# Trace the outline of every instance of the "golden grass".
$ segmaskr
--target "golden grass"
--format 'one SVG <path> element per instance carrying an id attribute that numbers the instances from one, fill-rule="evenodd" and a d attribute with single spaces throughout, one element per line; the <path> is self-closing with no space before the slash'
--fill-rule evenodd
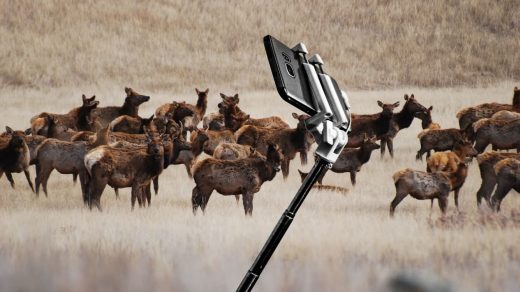
<path id="1" fill-rule="evenodd" d="M 35 88 L 124 84 L 177 92 L 191 86 L 223 86 L 227 88 L 270 89 L 273 84 L 263 48 L 262 37 L 270 33 L 290 45 L 303 40 L 312 52 L 319 52 L 327 63 L 326 68 L 343 84 L 347 84 L 353 88 L 377 88 L 399 86 L 426 86 L 430 87 L 477 86 L 503 80 L 518 80 L 520 76 L 520 23 L 518 19 L 520 8 L 516 0 L 496 1 L 478 0 L 417 2 L 412 0 L 398 1 L 375 0 L 333 1 L 211 1 L 191 0 L 142 2 L 130 1 L 60 1 L 0 0 L 0 36 L 0 86 L 19 86 Z"/>
<path id="2" fill-rule="evenodd" d="M 49 183 L 49 197 L 35 198 L 26 185 L 23 175 L 15 175 L 17 189 L 12 191 L 4 177 L 0 182 L 0 291 L 146 291 L 229 291 L 235 289 L 283 211 L 299 186 L 298 161 L 293 161 L 287 182 L 278 175 L 273 182 L 265 183 L 254 199 L 254 216 L 246 219 L 241 205 L 237 206 L 233 197 L 226 197 L 214 193 L 208 205 L 207 214 L 194 216 L 191 210 L 191 190 L 194 184 L 187 176 L 183 166 L 170 166 L 161 177 L 160 195 L 153 197 L 151 208 L 130 210 L 129 190 L 121 190 L 121 198 L 116 200 L 113 191 L 107 188 L 102 198 L 103 212 L 89 211 L 83 206 L 78 185 L 72 186 L 72 177 L 52 173 Z M 475 194 L 481 182 L 476 162 L 471 165 L 468 179 L 461 192 L 461 214 L 456 214 L 450 197 L 448 218 L 441 219 L 438 207 L 430 211 L 429 201 L 417 201 L 408 197 L 397 207 L 395 219 L 389 218 L 388 209 L 395 191 L 391 177 L 394 171 L 406 167 L 425 169 L 424 163 L 415 161 L 415 153 L 419 147 L 416 137 L 421 125 L 415 121 L 411 128 L 401 132 L 395 141 L 396 155 L 394 161 L 375 154 L 358 176 L 358 186 L 352 188 L 347 175 L 331 174 L 325 178 L 324 183 L 349 188 L 349 194 L 313 190 L 258 283 L 255 291 L 371 291 L 384 289 L 388 280 L 397 273 L 409 271 L 439 277 L 457 289 L 469 291 L 517 291 L 520 287 L 519 210 L 520 198 L 513 192 L 506 198 L 500 216 L 485 210 L 477 211 Z M 349 91 L 354 112 L 368 113 L 377 111 L 376 99 L 388 102 L 400 101 L 405 93 L 413 93 L 423 105 L 434 105 L 433 118 L 444 127 L 456 126 L 455 112 L 461 107 L 487 101 L 511 102 L 513 83 L 504 83 L 484 89 L 464 88 L 429 89 L 403 88 L 380 91 Z M 67 87 L 43 90 L 25 89 L 0 89 L 2 100 L 0 127 L 8 124 L 16 128 L 26 128 L 31 116 L 40 111 L 64 112 L 79 102 L 81 93 L 96 94 L 102 105 L 119 104 L 123 96 L 123 89 L 112 85 L 108 87 Z M 274 90 L 241 93 L 241 107 L 256 117 L 279 115 L 295 124 L 290 115 L 292 109 L 278 97 Z M 173 99 L 171 92 L 146 88 L 135 88 L 153 97 L 143 107 L 142 116 L 152 113 L 157 106 Z M 215 110 L 219 91 L 229 88 L 211 87 L 210 92 L 209 112 Z M 195 101 L 195 91 L 173 95 L 179 100 Z"/>

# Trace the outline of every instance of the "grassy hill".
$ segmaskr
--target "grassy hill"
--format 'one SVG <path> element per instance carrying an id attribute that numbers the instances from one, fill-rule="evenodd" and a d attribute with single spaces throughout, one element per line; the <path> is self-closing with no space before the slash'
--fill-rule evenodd
<path id="1" fill-rule="evenodd" d="M 328 71 L 334 74 L 341 83 L 351 88 L 382 88 L 403 85 L 434 87 L 483 85 L 499 81 L 520 80 L 520 7 L 516 1 L 431 1 L 420 4 L 416 1 L 327 1 L 323 4 L 312 1 L 199 1 L 154 1 L 154 3 L 129 1 L 14 1 L 0 0 L 0 36 L 0 86 L 43 88 L 47 87 L 103 85 L 107 83 L 121 85 L 132 84 L 141 88 L 177 90 L 195 86 L 223 86 L 235 89 L 259 89 L 272 88 L 272 82 L 261 39 L 266 34 L 271 34 L 291 45 L 303 40 L 312 52 L 319 52 L 326 62 Z"/>

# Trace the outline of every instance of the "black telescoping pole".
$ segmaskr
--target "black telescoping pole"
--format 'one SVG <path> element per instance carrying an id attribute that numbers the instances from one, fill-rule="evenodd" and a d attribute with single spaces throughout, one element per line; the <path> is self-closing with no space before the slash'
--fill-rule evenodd
<path id="1" fill-rule="evenodd" d="M 294 198 L 279 220 L 271 234 L 252 266 L 244 277 L 237 290 L 238 292 L 251 291 L 263 270 L 292 222 L 299 208 L 302 204 L 310 190 L 323 171 L 327 169 L 329 162 L 328 162 L 317 155 L 317 159 L 312 169 L 306 177 Z"/>

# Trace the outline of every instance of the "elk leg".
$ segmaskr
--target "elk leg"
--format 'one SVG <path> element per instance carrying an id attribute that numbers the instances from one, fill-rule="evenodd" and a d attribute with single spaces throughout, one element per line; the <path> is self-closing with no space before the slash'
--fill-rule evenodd
<path id="1" fill-rule="evenodd" d="M 140 207 L 142 204 L 140 197 L 140 195 L 138 193 L 139 191 L 137 186 L 132 186 L 131 193 L 131 210 L 134 210 L 135 206 L 136 197 L 139 201 L 138 203 Z"/>
<path id="2" fill-rule="evenodd" d="M 458 188 L 454 190 L 454 200 L 457 211 L 459 211 L 458 197 L 459 197 L 460 188 Z"/>
<path id="3" fill-rule="evenodd" d="M 400 202 L 408 195 L 408 193 L 404 191 L 400 191 L 398 190 L 394 199 L 393 200 L 390 205 L 390 216 L 393 217 L 394 215 L 395 209 Z"/>
<path id="4" fill-rule="evenodd" d="M 100 178 L 96 176 L 97 177 L 92 177 L 89 182 L 88 193 L 88 205 L 91 211 L 93 206 L 96 206 L 101 213 L 102 209 L 100 203 L 100 198 L 107 183 L 108 182 L 106 178 Z"/>
<path id="5" fill-rule="evenodd" d="M 189 162 L 185 162 L 185 164 L 184 164 L 187 171 L 188 176 L 191 180 L 193 177 L 191 171 L 191 163 Z"/>
<path id="6" fill-rule="evenodd" d="M 431 209 L 433 209 L 434 199 L 433 197 L 431 200 Z"/>
<path id="7" fill-rule="evenodd" d="M 286 158 L 285 158 L 282 160 L 281 167 L 284 180 L 288 178 L 289 172 L 290 160 Z"/>
<path id="8" fill-rule="evenodd" d="M 303 150 L 301 152 L 300 150 L 300 155 L 301 165 L 306 165 L 307 163 L 307 151 Z"/>
<path id="9" fill-rule="evenodd" d="M 448 200 L 447 196 L 439 196 L 438 199 L 438 204 L 440 208 L 443 215 L 447 214 L 446 213 L 447 208 L 448 204 Z"/>
<path id="10" fill-rule="evenodd" d="M 148 205 L 149 208 L 151 204 L 151 186 L 149 183 L 145 188 L 146 196 L 146 198 Z"/>
<path id="11" fill-rule="evenodd" d="M 8 180 L 12 188 L 15 189 L 15 183 L 11 172 L 5 172 L 6 177 Z"/>
<path id="12" fill-rule="evenodd" d="M 394 157 L 393 144 L 393 139 L 389 138 L 387 142 L 387 146 L 389 151 L 389 153 L 392 159 Z"/>
<path id="13" fill-rule="evenodd" d="M 491 199 L 491 204 L 493 208 L 494 211 L 499 212 L 500 208 L 501 202 L 511 189 L 512 188 L 511 184 L 502 180 L 501 179 L 498 183 L 497 187 L 494 194 Z"/>
<path id="14" fill-rule="evenodd" d="M 253 206 L 253 196 L 255 196 L 251 193 L 245 193 L 242 195 L 243 199 L 243 204 L 246 217 L 248 215 L 252 216 Z"/>
<path id="15" fill-rule="evenodd" d="M 236 202 L 237 206 L 239 204 L 240 196 L 241 195 L 235 195 Z"/>
<path id="16" fill-rule="evenodd" d="M 494 188 L 495 188 L 496 184 L 496 179 L 494 176 L 492 179 L 483 177 L 481 185 L 476 195 L 477 202 L 477 206 L 480 207 L 482 198 L 484 198 L 486 201 L 489 207 L 492 208 L 490 198 Z"/>
<path id="17" fill-rule="evenodd" d="M 33 184 L 30 176 L 30 172 L 26 169 L 23 171 L 30 187 L 33 193 L 35 192 Z"/>
<path id="18" fill-rule="evenodd" d="M 200 199 L 199 190 L 198 186 L 195 186 L 192 191 L 192 204 L 193 214 L 196 215 L 196 212 L 198 208 L 201 204 Z"/>
<path id="19" fill-rule="evenodd" d="M 40 166 L 39 172 L 37 173 L 36 178 L 36 190 L 38 195 L 39 189 L 39 185 L 41 184 L 46 197 L 48 197 L 47 184 L 48 180 L 53 169 L 48 167 Z"/>
<path id="20" fill-rule="evenodd" d="M 214 190 L 210 189 L 208 190 L 203 190 L 201 194 L 202 196 L 202 202 L 201 209 L 203 213 L 204 214 L 205 214 L 205 210 L 210 197 L 213 191 Z"/>
<path id="21" fill-rule="evenodd" d="M 417 152 L 416 156 L 416 160 L 421 160 L 422 162 L 422 157 L 423 155 L 426 151 L 421 147 Z"/>
<path id="22" fill-rule="evenodd" d="M 73 176 L 73 183 L 76 184 L 77 183 L 78 173 L 74 173 L 72 174 Z"/>
<path id="23" fill-rule="evenodd" d="M 324 184 L 323 183 L 323 180 L 326 174 L 329 170 L 330 169 L 326 169 L 326 170 L 322 172 L 322 173 L 318 178 L 318 180 L 317 180 L 320 185 Z M 306 176 L 308 175 L 307 173 Z"/>
<path id="24" fill-rule="evenodd" d="M 154 191 L 155 195 L 157 195 L 159 190 L 159 176 L 158 176 L 154 178 L 153 181 Z"/>
<path id="25" fill-rule="evenodd" d="M 119 192 L 117 186 L 115 189 L 114 187 L 115 197 L 116 195 L 116 200 L 120 199 L 119 198 Z"/>
<path id="26" fill-rule="evenodd" d="M 87 201 L 88 187 L 88 183 L 87 176 L 86 172 L 82 171 L 78 173 L 80 182 L 81 192 L 82 190 L 82 195 L 84 202 Z"/>
<path id="27" fill-rule="evenodd" d="M 355 186 L 356 184 L 356 173 L 355 171 L 351 171 L 350 173 L 350 177 L 352 185 Z"/>
<path id="28" fill-rule="evenodd" d="M 386 139 L 381 139 L 380 151 L 381 157 L 384 157 L 386 149 L 387 141 Z"/>
<path id="29" fill-rule="evenodd" d="M 429 158 L 431 155 L 431 150 L 429 150 L 425 153 L 427 153 L 426 156 L 427 154 L 426 158 Z"/>

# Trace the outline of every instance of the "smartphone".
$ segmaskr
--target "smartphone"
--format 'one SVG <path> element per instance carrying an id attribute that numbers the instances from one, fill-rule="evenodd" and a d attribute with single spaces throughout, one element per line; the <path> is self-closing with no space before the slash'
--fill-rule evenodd
<path id="1" fill-rule="evenodd" d="M 306 74 L 303 68 L 301 57 L 284 44 L 268 34 L 264 39 L 264 44 L 271 69 L 277 90 L 281 97 L 286 101 L 311 116 L 315 115 L 318 111 L 314 103 L 308 83 Z"/>

